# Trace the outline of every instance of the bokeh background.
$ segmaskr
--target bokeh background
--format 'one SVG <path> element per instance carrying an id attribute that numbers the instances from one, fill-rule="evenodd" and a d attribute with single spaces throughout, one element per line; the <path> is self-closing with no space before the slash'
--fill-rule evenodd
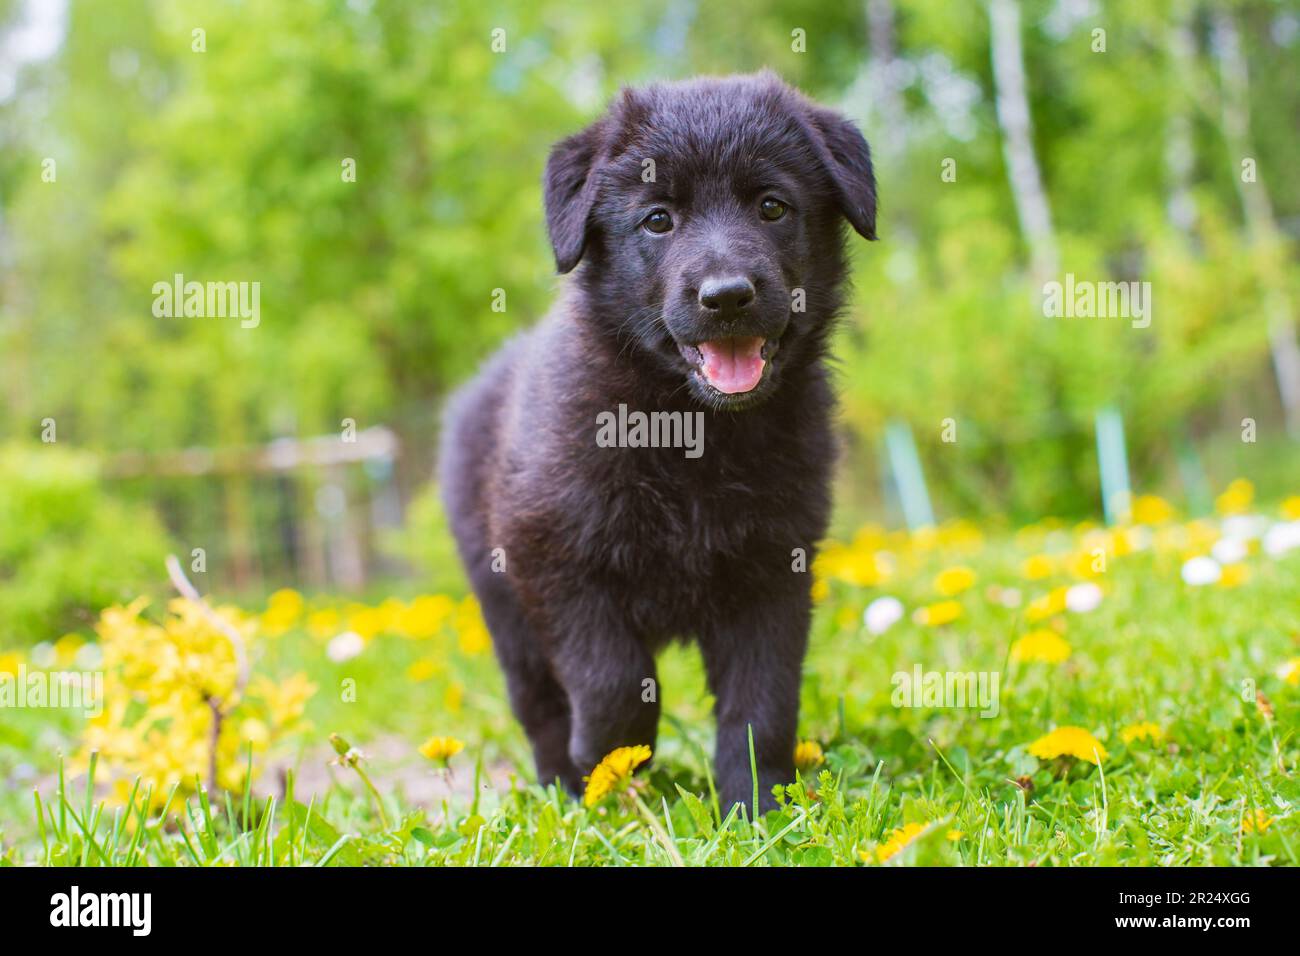
<path id="1" fill-rule="evenodd" d="M 1285 384 L 1295 371 L 1300 217 L 1300 6 L 1291 1 L 913 0 L 623 3 L 311 0 L 290 3 L 0 0 L 0 638 L 33 644 L 88 625 L 106 604 L 166 588 L 161 555 L 203 549 L 205 591 L 253 599 L 279 587 L 375 595 L 456 588 L 457 572 L 431 483 L 441 402 L 503 338 L 541 316 L 558 288 L 541 214 L 540 179 L 549 144 L 592 120 L 619 85 L 767 67 L 858 121 L 875 150 L 881 199 L 880 243 L 854 243 L 854 292 L 835 346 L 842 411 L 841 527 L 904 522 L 884 435 L 911 433 L 936 517 L 1012 526 L 1044 517 L 1101 518 L 1095 416 L 1113 409 L 1124 423 L 1132 485 L 1200 513 L 1234 476 L 1249 476 L 1264 500 L 1292 492 L 1300 464 L 1300 400 Z M 1155 309 L 1149 329 L 1118 319 L 1045 319 L 1041 283 L 1070 272 L 1083 279 L 1151 282 Z M 245 330 L 235 318 L 155 318 L 152 285 L 178 274 L 201 281 L 260 281 L 261 324 Z M 1020 68 L 1031 127 L 1016 124 Z M 942 441 L 943 420 L 956 422 L 957 442 Z"/>

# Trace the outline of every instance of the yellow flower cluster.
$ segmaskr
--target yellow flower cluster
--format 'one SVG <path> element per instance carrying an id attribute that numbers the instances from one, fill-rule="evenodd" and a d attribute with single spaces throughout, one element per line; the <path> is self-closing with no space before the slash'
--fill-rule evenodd
<path id="1" fill-rule="evenodd" d="M 1217 519 L 1183 519 L 1172 504 L 1156 494 L 1134 496 L 1121 515 L 1121 524 L 1107 527 L 1091 520 L 1072 524 L 1050 516 L 1014 532 L 1021 579 L 1041 586 L 1026 593 L 993 580 L 983 590 L 983 598 L 994 605 L 1022 609 L 1028 624 L 1042 624 L 1072 613 L 1088 613 L 1100 605 L 1112 561 L 1142 552 L 1180 556 L 1183 562 L 1214 552 L 1214 583 L 1221 588 L 1239 588 L 1253 578 L 1244 557 L 1261 552 L 1261 543 L 1230 536 L 1226 523 Z M 816 603 L 830 598 L 834 586 L 871 589 L 919 581 L 937 556 L 962 559 L 985 549 L 980 531 L 969 522 L 954 521 L 935 527 L 888 531 L 875 524 L 864 525 L 849 541 L 827 541 L 812 568 L 811 594 Z M 911 620 L 921 627 L 944 627 L 974 614 L 980 599 L 975 590 L 983 575 L 962 561 L 933 571 L 931 600 L 911 609 Z M 1254 486 L 1240 477 L 1229 484 L 1218 500 L 1218 511 L 1226 518 L 1248 513 L 1254 503 Z M 1029 640 L 1020 646 L 1018 659 L 1059 661 L 1068 658 L 1068 643 Z M 839 631 L 851 630 L 862 619 L 863 606 L 846 602 L 834 620 Z M 884 610 L 865 624 L 873 636 L 883 633 L 900 616 Z M 1281 512 L 1287 520 L 1300 520 L 1299 494 L 1283 501 Z"/>
<path id="2" fill-rule="evenodd" d="M 152 786 L 153 800 L 160 805 L 174 786 L 190 791 L 199 777 L 207 782 L 212 754 L 213 721 L 219 719 L 217 750 L 217 784 L 237 791 L 246 783 L 248 746 L 256 755 L 287 734 L 303 729 L 302 712 L 317 688 L 301 673 L 279 681 L 257 674 L 241 692 L 238 655 L 231 640 L 207 615 L 201 605 L 183 598 L 172 600 L 158 624 L 142 616 L 148 601 L 143 597 L 124 607 L 114 606 L 103 611 L 96 627 L 102 645 L 106 675 L 102 713 L 88 719 L 76 765 L 84 766 L 91 751 L 99 751 L 102 765 L 115 777 L 120 796 L 134 777 L 140 776 L 142 791 Z M 224 606 L 214 612 L 250 646 L 257 623 Z"/>
<path id="3" fill-rule="evenodd" d="M 900 562 L 915 562 L 928 553 L 938 550 L 963 554 L 977 553 L 984 545 L 983 537 L 974 524 L 966 521 L 953 521 L 938 527 L 921 529 L 915 532 L 885 530 L 874 524 L 864 525 L 849 543 L 831 541 L 824 546 L 815 563 L 813 570 L 818 583 L 834 580 L 858 587 L 871 587 L 885 584 L 895 576 Z M 938 585 L 941 594 L 948 596 L 970 587 L 974 582 L 974 574 L 969 568 L 957 567 Z M 814 595 L 819 597 L 824 589 L 818 587 Z"/>
<path id="4" fill-rule="evenodd" d="M 265 611 L 259 616 L 260 629 L 266 636 L 275 637 L 300 628 L 318 640 L 328 641 L 343 633 L 351 632 L 367 642 L 380 635 L 394 635 L 419 640 L 433 639 L 449 632 L 454 634 L 461 652 L 472 656 L 490 649 L 490 640 L 477 600 L 471 595 L 458 601 L 445 594 L 422 595 L 408 602 L 392 597 L 374 606 L 352 601 L 343 605 L 311 608 L 302 594 L 290 589 L 283 589 L 270 595 Z"/>
<path id="5" fill-rule="evenodd" d="M 870 587 L 884 583 L 891 576 L 893 567 L 885 553 L 857 543 L 848 546 L 832 541 L 818 557 L 815 566 L 815 572 L 821 580 L 831 578 L 858 587 Z"/>

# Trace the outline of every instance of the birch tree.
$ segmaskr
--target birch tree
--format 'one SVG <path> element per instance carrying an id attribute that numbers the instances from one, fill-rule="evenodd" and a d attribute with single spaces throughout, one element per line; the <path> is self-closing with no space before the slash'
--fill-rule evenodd
<path id="1" fill-rule="evenodd" d="M 1022 233 L 1030 248 L 1031 270 L 1036 280 L 1043 281 L 1057 272 L 1058 257 L 1049 206 L 1032 140 L 1032 129 L 1020 32 L 1020 12 L 1017 0 L 989 0 L 991 53 L 996 92 L 996 109 L 1009 180 Z"/>
<path id="2" fill-rule="evenodd" d="M 1221 91 L 1221 125 L 1234 169 L 1234 182 L 1241 202 L 1248 240 L 1258 250 L 1261 273 L 1268 284 L 1266 303 L 1270 347 L 1288 434 L 1300 440 L 1300 351 L 1292 318 L 1293 306 L 1282 279 L 1281 238 L 1266 187 L 1259 179 L 1257 168 L 1247 169 L 1257 161 L 1250 134 L 1249 72 L 1241 47 L 1240 36 L 1234 16 L 1229 10 L 1215 11 L 1213 22 L 1214 46 L 1218 61 Z"/>

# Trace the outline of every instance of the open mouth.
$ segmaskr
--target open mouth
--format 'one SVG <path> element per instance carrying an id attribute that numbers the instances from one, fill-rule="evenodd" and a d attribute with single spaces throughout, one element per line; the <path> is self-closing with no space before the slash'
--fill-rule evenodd
<path id="1" fill-rule="evenodd" d="M 750 392 L 759 385 L 771 354 L 767 340 L 761 337 L 729 337 L 705 341 L 692 345 L 680 345 L 680 352 L 694 367 L 697 374 L 712 388 L 725 395 L 736 395 Z"/>

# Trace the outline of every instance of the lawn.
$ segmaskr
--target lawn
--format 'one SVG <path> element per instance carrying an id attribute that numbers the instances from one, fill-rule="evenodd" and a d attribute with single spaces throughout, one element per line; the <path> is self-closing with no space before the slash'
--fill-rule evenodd
<path id="1" fill-rule="evenodd" d="M 664 718 L 652 764 L 629 780 L 615 772 L 587 802 L 536 785 L 522 732 L 514 725 L 476 606 L 462 595 L 410 595 L 357 604 L 281 591 L 257 608 L 219 609 L 247 647 L 247 682 L 231 643 L 196 604 L 165 602 L 105 612 L 98 629 L 25 653 L 0 651 L 0 669 L 105 669 L 104 713 L 91 719 L 65 711 L 10 709 L 0 731 L 0 863 L 206 865 L 392 864 L 397 865 L 1251 865 L 1296 863 L 1300 842 L 1295 726 L 1300 707 L 1300 498 L 1263 508 L 1240 481 L 1219 499 L 1220 516 L 1187 521 L 1157 498 L 1138 499 L 1131 523 L 1117 528 L 1049 522 L 1018 529 L 952 524 L 913 534 L 865 527 L 824 548 L 811 582 L 818 605 L 803 691 L 799 781 L 782 793 L 783 807 L 757 820 L 719 812 L 710 780 L 711 705 L 694 649 L 674 646 L 659 666 Z M 221 711 L 216 788 L 209 783 L 213 711 Z M 902 683 L 917 674 L 937 674 L 915 689 Z"/>

